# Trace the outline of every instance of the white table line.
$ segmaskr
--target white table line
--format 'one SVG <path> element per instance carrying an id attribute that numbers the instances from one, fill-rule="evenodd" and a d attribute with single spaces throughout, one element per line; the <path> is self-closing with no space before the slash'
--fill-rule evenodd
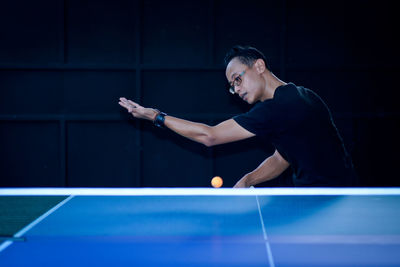
<path id="1" fill-rule="evenodd" d="M 36 225 L 47 217 L 52 213 L 62 206 L 74 197 L 73 194 L 62 201 L 52 208 L 42 215 L 25 227 L 18 232 L 14 235 L 15 238 L 19 238 L 20 237 L 35 226 Z M 13 243 L 13 241 L 7 241 L 0 245 L 0 252 L 2 252 L 3 251 Z"/>
<path id="2" fill-rule="evenodd" d="M 271 248 L 269 242 L 263 218 L 259 202 L 258 196 L 256 194 L 256 199 L 258 208 L 259 216 L 260 219 L 263 232 L 264 240 L 268 258 L 269 264 L 271 267 L 275 267 L 274 259 L 273 257 Z"/>

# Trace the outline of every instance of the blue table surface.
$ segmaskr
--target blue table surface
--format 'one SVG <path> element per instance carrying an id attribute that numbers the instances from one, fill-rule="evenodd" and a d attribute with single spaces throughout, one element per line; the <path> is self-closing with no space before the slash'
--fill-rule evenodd
<path id="1" fill-rule="evenodd" d="M 368 196 L 340 195 L 336 196 L 314 195 L 294 196 L 241 196 L 77 196 L 69 198 L 64 204 L 25 233 L 26 242 L 14 242 L 6 248 L 0 251 L 0 266 L 183 266 L 385 266 L 400 266 L 400 196 L 395 195 L 385 196 L 374 195 Z M 258 207 L 259 203 L 261 216 Z"/>

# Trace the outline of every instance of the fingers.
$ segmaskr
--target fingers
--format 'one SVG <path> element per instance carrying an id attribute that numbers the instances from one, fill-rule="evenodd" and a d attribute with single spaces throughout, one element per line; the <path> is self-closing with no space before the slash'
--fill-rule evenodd
<path id="1" fill-rule="evenodd" d="M 247 188 L 249 187 L 245 182 L 243 179 L 243 178 L 241 179 L 235 184 L 233 188 Z"/>
<path id="2" fill-rule="evenodd" d="M 130 104 L 135 108 L 140 107 L 140 105 L 130 100 L 128 100 L 129 105 Z"/>
<path id="3" fill-rule="evenodd" d="M 119 105 L 120 105 L 128 110 L 129 114 L 130 113 L 135 109 L 139 107 L 140 107 L 140 105 L 134 102 L 123 97 L 122 96 L 119 100 Z"/>
<path id="4" fill-rule="evenodd" d="M 149 119 L 149 109 L 147 109 L 132 101 L 124 97 L 120 97 L 119 100 L 119 105 L 127 109 L 129 113 L 133 115 L 136 118 L 145 119 Z"/>
<path id="5" fill-rule="evenodd" d="M 125 108 L 130 114 L 133 110 L 133 108 L 128 105 L 124 104 L 126 103 L 120 102 L 119 101 L 119 105 Z"/>
<path id="6" fill-rule="evenodd" d="M 120 105 L 125 108 L 128 109 L 130 108 L 130 106 L 122 102 L 119 102 L 119 106 Z"/>
<path id="7" fill-rule="evenodd" d="M 121 100 L 119 101 L 125 104 L 129 104 L 128 100 L 126 98 L 122 97 L 118 100 Z"/>

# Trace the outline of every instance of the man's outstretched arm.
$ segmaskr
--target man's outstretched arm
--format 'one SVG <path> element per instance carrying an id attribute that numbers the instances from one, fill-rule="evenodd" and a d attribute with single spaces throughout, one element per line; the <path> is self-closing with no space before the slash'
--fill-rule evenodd
<path id="1" fill-rule="evenodd" d="M 237 182 L 234 188 L 250 187 L 250 186 L 258 184 L 275 178 L 285 171 L 290 165 L 280 154 L 276 149 L 273 155 L 269 157 L 263 162 L 253 171 L 247 174 Z"/>
<path id="2" fill-rule="evenodd" d="M 193 122 L 170 116 L 165 116 L 164 124 L 166 127 L 180 135 L 192 140 L 203 144 L 207 146 L 211 146 L 221 144 L 237 141 L 249 138 L 255 136 L 255 135 L 242 127 L 232 119 L 227 120 L 215 126 L 209 126 L 205 124 Z M 134 102 L 125 98 L 120 98 L 119 104 L 126 109 L 136 118 L 153 121 L 158 114 L 157 110 L 150 108 L 145 108 Z"/>

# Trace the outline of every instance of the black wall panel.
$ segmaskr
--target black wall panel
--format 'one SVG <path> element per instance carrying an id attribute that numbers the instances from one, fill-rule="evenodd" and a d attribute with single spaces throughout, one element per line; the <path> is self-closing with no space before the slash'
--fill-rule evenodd
<path id="1" fill-rule="evenodd" d="M 0 73 L 0 113 L 5 114 L 47 114 L 58 113 L 61 111 L 63 104 L 63 92 L 62 88 L 63 80 L 63 76 L 62 72 L 56 71 L 7 70 L 6 70 L 2 70 Z"/>
<path id="2" fill-rule="evenodd" d="M 400 54 L 397 48 L 400 44 L 399 39 L 393 31 L 397 23 L 396 19 L 397 15 L 392 1 L 383 1 L 378 3 L 373 1 L 323 1 L 309 0 L 303 1 L 287 0 L 287 36 L 288 40 L 287 63 L 298 68 L 311 66 L 324 67 L 337 67 L 349 65 L 361 65 L 373 67 L 390 65 L 397 66 Z"/>
<path id="3" fill-rule="evenodd" d="M 143 20 L 142 43 L 143 63 L 150 64 L 175 65 L 179 64 L 194 65 L 207 64 L 209 56 L 207 56 L 210 52 L 208 48 L 208 35 L 209 28 L 208 5 L 209 1 L 181 1 L 177 0 L 167 1 L 158 1 L 150 0 L 148 1 L 143 1 L 142 22 Z"/>
<path id="4" fill-rule="evenodd" d="M 217 64 L 222 64 L 225 54 L 230 47 L 237 44 L 251 45 L 260 48 L 267 58 L 269 66 L 274 69 L 279 69 L 284 47 L 283 40 L 285 17 L 284 1 L 262 1 L 252 0 L 244 2 L 236 0 L 234 1 L 227 1 L 215 1 L 215 51 L 216 55 L 215 60 Z"/>
<path id="5" fill-rule="evenodd" d="M 232 96 L 228 90 L 228 84 L 223 71 L 189 71 L 147 71 L 143 73 L 143 90 L 142 94 L 143 104 L 149 106 L 154 106 L 167 112 L 178 114 L 237 114 L 247 111 L 250 107 L 247 103 L 239 102 L 236 96 Z"/>
<path id="6" fill-rule="evenodd" d="M 138 159 L 136 151 L 139 149 L 136 142 L 137 131 L 129 123 L 113 122 L 70 122 L 67 126 L 67 164 L 68 186 L 79 187 L 116 187 L 130 187 L 137 186 L 136 168 Z"/>
<path id="7" fill-rule="evenodd" d="M 398 68 L 398 64 L 400 59 L 400 52 L 398 48 L 400 45 L 400 40 L 397 36 L 398 20 L 398 9 L 395 1 L 389 0 L 383 0 L 378 2 L 374 1 L 362 1 L 346 1 L 345 10 L 347 15 L 346 24 L 346 45 L 351 48 L 352 53 L 351 57 L 354 64 L 377 67 L 384 66 L 389 66 Z"/>
<path id="8" fill-rule="evenodd" d="M 52 63 L 62 61 L 62 42 L 61 44 L 62 36 L 60 32 L 62 24 L 62 16 L 63 12 L 62 5 L 62 1 L 45 0 L 33 1 L 15 0 L 17 1 L 2 1 L 0 4 L 0 38 L 0 63 Z"/>
<path id="9" fill-rule="evenodd" d="M 83 1 L 66 1 L 66 37 L 67 45 L 66 50 L 67 58 L 67 62 L 76 63 L 130 63 L 135 62 L 135 26 L 137 13 L 136 9 L 137 5 L 136 1 L 123 0 L 121 1 L 106 1 L 87 0 Z"/>
<path id="10" fill-rule="evenodd" d="M 136 98 L 135 81 L 136 77 L 134 71 L 69 71 L 64 73 L 64 84 L 65 90 L 63 99 L 66 113 L 79 114 L 119 114 L 122 108 L 118 105 L 118 101 L 121 96 L 132 98 Z"/>
<path id="11" fill-rule="evenodd" d="M 318 67 L 323 66 L 341 66 L 346 63 L 351 52 L 346 39 L 346 27 L 345 14 L 346 10 L 344 1 L 307 1 L 288 1 L 287 6 L 287 56 L 286 63 L 290 66 L 299 66 L 303 67 L 310 66 Z"/>
<path id="12" fill-rule="evenodd" d="M 364 184 L 368 186 L 400 186 L 398 170 L 398 163 L 400 147 L 400 142 L 399 138 L 400 134 L 400 118 L 389 118 L 361 119 L 357 120 L 357 124 L 356 141 L 353 154 L 354 163 L 358 173 Z"/>
<path id="13" fill-rule="evenodd" d="M 399 41 L 397 37 L 397 11 L 393 1 L 343 1 L 327 2 L 314 0 L 246 1 L 209 0 L 205 1 L 83 0 L 3 1 L 0 5 L 0 186 L 209 186 L 211 176 L 220 175 L 225 179 L 225 186 L 233 186 L 239 178 L 253 169 L 275 150 L 271 145 L 264 146 L 255 139 L 208 148 L 178 136 L 170 131 L 155 128 L 148 122 L 135 120 L 118 105 L 118 98 L 124 96 L 182 118 L 213 125 L 252 108 L 239 98 L 228 93 L 223 59 L 226 52 L 233 44 L 250 44 L 263 51 L 274 74 L 286 81 L 312 89 L 324 99 L 333 113 L 336 124 L 352 156 L 363 185 L 374 186 L 399 186 L 396 164 L 399 139 L 400 110 L 397 101 L 397 74 L 399 70 Z M 261 186 L 289 186 L 291 174 L 290 169 L 278 178 Z"/>
<path id="14" fill-rule="evenodd" d="M 59 126 L 57 122 L 38 122 L 21 121 L 17 122 L 0 122 L 0 186 L 18 187 L 19 186 L 33 186 L 37 187 L 46 186 L 64 186 L 65 181 L 63 180 L 60 167 L 60 153 Z"/>
<path id="15" fill-rule="evenodd" d="M 0 86 L 8 90 L 0 90 L 0 111 L 4 114 L 49 114 L 70 113 L 77 114 L 119 114 L 121 109 L 118 104 L 119 97 L 123 96 L 135 98 L 135 81 L 136 77 L 134 71 L 38 71 L 17 70 L 13 71 L 0 71 Z"/>
<path id="16" fill-rule="evenodd" d="M 151 124 L 145 123 L 142 134 L 143 136 L 143 149 L 142 153 L 143 161 L 143 178 L 142 185 L 145 187 L 188 187 L 192 186 L 199 187 L 209 187 L 209 183 L 213 176 L 211 157 L 211 150 L 202 145 L 192 142 L 174 134 L 168 130 L 154 129 Z"/>

